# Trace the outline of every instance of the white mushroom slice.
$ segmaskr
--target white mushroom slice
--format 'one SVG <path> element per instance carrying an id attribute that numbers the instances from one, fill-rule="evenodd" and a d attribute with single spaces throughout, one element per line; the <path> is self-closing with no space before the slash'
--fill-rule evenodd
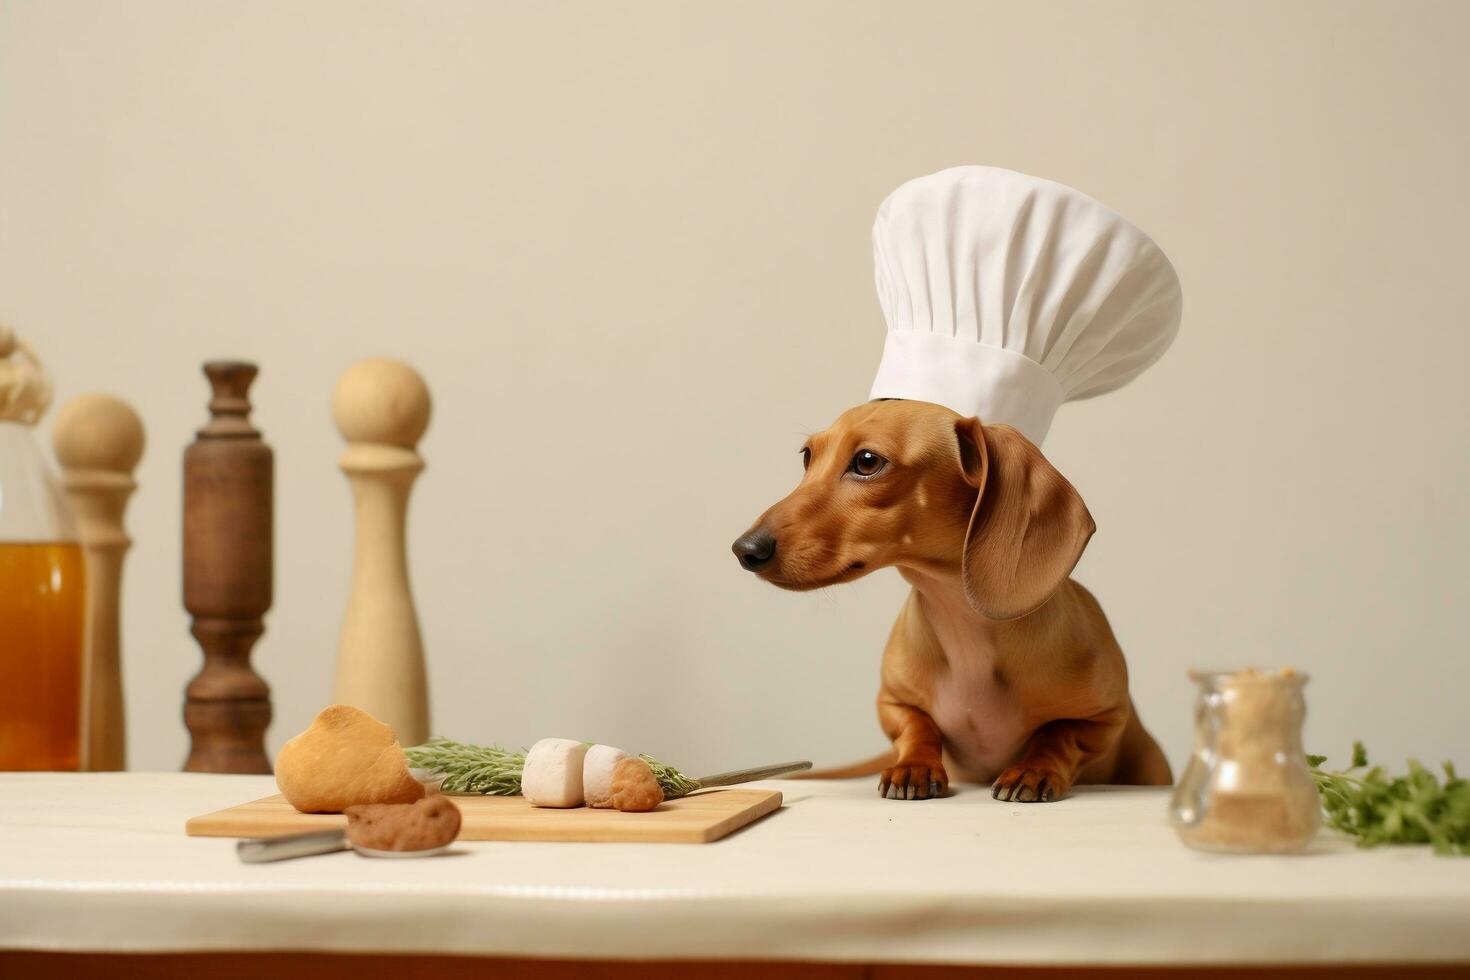
<path id="1" fill-rule="evenodd" d="M 612 785 L 613 771 L 618 762 L 629 757 L 624 751 L 609 745 L 597 744 L 588 749 L 583 764 L 583 795 L 588 806 L 598 808 L 612 808 Z"/>
<path id="2" fill-rule="evenodd" d="M 570 808 L 583 805 L 583 761 L 588 749 L 584 743 L 570 739 L 548 738 L 538 741 L 528 752 L 523 769 L 521 784 L 523 796 L 534 805 L 544 807 Z"/>

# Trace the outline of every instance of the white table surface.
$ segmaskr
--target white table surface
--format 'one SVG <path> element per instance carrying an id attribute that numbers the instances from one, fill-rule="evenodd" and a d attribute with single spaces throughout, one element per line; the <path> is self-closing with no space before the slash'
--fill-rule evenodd
<path id="1" fill-rule="evenodd" d="M 712 958 L 995 964 L 1470 962 L 1470 859 L 1439 858 L 1419 847 L 1363 851 L 1327 838 L 1302 857 L 1233 857 L 1197 853 L 1180 845 L 1165 820 L 1165 790 L 1091 789 L 1050 805 L 1000 803 L 975 786 L 940 801 L 901 802 L 878 799 L 872 780 L 768 783 L 786 792 L 784 809 L 721 842 L 704 845 L 462 842 L 450 856 L 410 861 L 371 860 L 347 852 L 269 865 L 241 865 L 231 840 L 185 837 L 185 818 L 275 792 L 270 777 L 143 774 L 0 774 L 0 948 L 83 951 L 296 950 L 459 953 L 517 957 Z"/>

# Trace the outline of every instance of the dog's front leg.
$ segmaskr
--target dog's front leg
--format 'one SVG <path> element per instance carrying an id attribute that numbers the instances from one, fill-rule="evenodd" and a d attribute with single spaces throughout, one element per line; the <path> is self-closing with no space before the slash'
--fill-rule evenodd
<path id="1" fill-rule="evenodd" d="M 942 737 L 937 726 L 927 713 L 909 705 L 879 700 L 879 718 L 883 729 L 893 742 L 896 752 L 896 764 L 881 771 L 880 796 L 903 800 L 927 799 L 944 795 L 948 787 L 948 777 L 942 761 Z"/>
<path id="2" fill-rule="evenodd" d="M 1016 763 L 1002 772 L 993 785 L 993 797 L 1003 801 L 1026 802 L 1050 802 L 1062 798 L 1074 783 L 1083 765 L 1101 755 L 1115 743 L 1124 724 L 1113 713 L 1091 719 L 1061 719 L 1044 724 L 1033 733 Z"/>

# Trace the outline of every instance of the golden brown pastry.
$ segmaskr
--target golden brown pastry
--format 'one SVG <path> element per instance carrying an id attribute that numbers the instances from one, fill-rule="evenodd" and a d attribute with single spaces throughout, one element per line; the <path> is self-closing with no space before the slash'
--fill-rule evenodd
<path id="1" fill-rule="evenodd" d="M 386 851 L 415 851 L 440 847 L 453 841 L 458 835 L 461 824 L 461 814 L 455 804 L 442 795 L 432 794 L 412 804 L 363 804 L 351 806 L 344 811 L 348 819 L 347 836 L 353 846 Z"/>
<path id="2" fill-rule="evenodd" d="M 647 763 L 641 759 L 629 757 L 619 761 L 614 768 L 611 786 L 612 803 L 620 812 L 642 812 L 654 810 L 664 801 L 664 793 Z"/>
<path id="3" fill-rule="evenodd" d="M 391 729 L 359 709 L 343 705 L 332 705 L 318 714 L 309 728 L 285 744 L 276 759 L 276 784 L 293 807 L 304 813 L 335 813 L 357 804 L 416 802 L 425 795 L 424 786 L 411 776 L 406 758 Z"/>

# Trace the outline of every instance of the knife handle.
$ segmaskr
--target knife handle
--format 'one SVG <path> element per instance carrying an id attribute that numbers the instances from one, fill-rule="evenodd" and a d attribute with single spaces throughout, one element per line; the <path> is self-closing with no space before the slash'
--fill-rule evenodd
<path id="1" fill-rule="evenodd" d="M 813 764 L 809 761 L 799 761 L 728 772 L 701 778 L 697 780 L 700 789 L 731 785 L 776 777 L 810 769 Z"/>

